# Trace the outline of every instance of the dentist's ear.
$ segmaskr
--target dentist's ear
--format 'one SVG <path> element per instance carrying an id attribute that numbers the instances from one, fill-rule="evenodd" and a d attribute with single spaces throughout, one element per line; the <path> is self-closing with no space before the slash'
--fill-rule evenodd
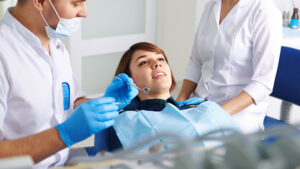
<path id="1" fill-rule="evenodd" d="M 44 8 L 45 2 L 45 0 L 32 0 L 32 3 L 34 7 L 39 11 L 37 12 L 42 12 L 43 11 L 45 7 Z"/>

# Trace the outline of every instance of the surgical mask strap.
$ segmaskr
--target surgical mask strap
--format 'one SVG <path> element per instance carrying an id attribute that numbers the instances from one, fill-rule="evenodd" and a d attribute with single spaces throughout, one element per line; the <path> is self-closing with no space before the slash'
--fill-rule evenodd
<path id="1" fill-rule="evenodd" d="M 48 27 L 49 25 L 43 15 L 41 11 L 40 14 L 43 20 Z"/>
<path id="2" fill-rule="evenodd" d="M 53 9 L 55 13 L 59 19 L 60 20 L 61 19 L 57 11 L 52 2 L 52 0 L 49 0 L 49 2 Z M 46 20 L 41 11 L 40 14 L 43 20 L 48 27 L 49 25 Z"/>
<path id="3" fill-rule="evenodd" d="M 61 18 L 58 13 L 52 2 L 52 0 L 49 0 L 50 4 L 52 7 L 54 11 L 59 19 L 60 21 Z"/>

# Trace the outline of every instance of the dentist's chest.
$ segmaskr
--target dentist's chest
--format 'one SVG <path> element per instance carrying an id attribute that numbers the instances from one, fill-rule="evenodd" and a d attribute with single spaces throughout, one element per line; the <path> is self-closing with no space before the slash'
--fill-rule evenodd
<path id="1" fill-rule="evenodd" d="M 38 117 L 42 116 L 46 119 L 52 118 L 54 113 L 58 119 L 63 119 L 65 115 L 63 112 L 72 106 L 71 102 L 73 94 L 73 76 L 68 54 L 63 51 L 57 50 L 51 50 L 51 56 L 45 54 L 45 53 L 32 50 L 27 50 L 12 61 L 9 67 L 11 73 L 10 80 L 10 86 L 11 88 L 8 100 L 9 107 L 25 109 L 27 114 L 31 114 L 31 117 Z"/>

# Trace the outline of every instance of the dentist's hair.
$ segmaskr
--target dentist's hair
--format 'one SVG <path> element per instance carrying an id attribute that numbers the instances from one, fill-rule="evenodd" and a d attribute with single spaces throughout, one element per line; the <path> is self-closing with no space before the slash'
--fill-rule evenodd
<path id="1" fill-rule="evenodd" d="M 23 5 L 28 1 L 30 0 L 17 0 L 17 5 L 23 6 L 21 5 Z M 44 3 L 45 0 L 38 0 L 41 2 L 39 3 Z M 51 0 L 53 1 L 55 0 Z"/>
<path id="2" fill-rule="evenodd" d="M 17 5 L 22 6 L 30 0 L 17 0 Z M 41 2 L 39 3 L 42 3 L 46 0 L 40 0 Z"/>
<path id="3" fill-rule="evenodd" d="M 163 55 L 167 63 L 168 63 L 168 60 L 165 53 L 162 49 L 155 45 L 151 43 L 147 42 L 139 42 L 141 43 L 137 43 L 131 46 L 123 55 L 116 70 L 115 75 L 116 76 L 121 73 L 125 73 L 129 76 L 131 77 L 131 73 L 129 68 L 132 57 L 135 51 L 140 50 L 148 51 L 151 52 L 155 52 L 159 53 Z M 170 88 L 170 92 L 173 91 L 176 85 L 176 82 L 172 72 L 172 69 L 171 72 L 172 84 Z"/>

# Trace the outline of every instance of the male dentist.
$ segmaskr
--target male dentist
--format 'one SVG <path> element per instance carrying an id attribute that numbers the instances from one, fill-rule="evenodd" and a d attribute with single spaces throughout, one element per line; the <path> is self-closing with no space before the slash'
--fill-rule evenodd
<path id="1" fill-rule="evenodd" d="M 118 116 L 118 111 L 121 107 L 115 105 L 114 102 L 128 103 L 133 98 L 137 95 L 137 90 L 127 85 L 122 81 L 113 81 L 109 87 L 109 91 L 106 92 L 106 97 L 88 101 L 81 92 L 73 76 L 68 53 L 59 39 L 67 37 L 72 33 L 77 30 L 80 23 L 80 18 L 87 17 L 87 9 L 85 0 L 18 0 L 17 5 L 7 11 L 0 23 L 0 158 L 24 155 L 30 155 L 36 164 L 34 168 L 47 168 L 55 166 L 63 165 L 69 157 L 69 147 L 76 143 L 85 139 L 93 134 L 113 125 L 115 116 Z M 132 81 L 128 76 L 122 77 L 126 81 Z"/>

